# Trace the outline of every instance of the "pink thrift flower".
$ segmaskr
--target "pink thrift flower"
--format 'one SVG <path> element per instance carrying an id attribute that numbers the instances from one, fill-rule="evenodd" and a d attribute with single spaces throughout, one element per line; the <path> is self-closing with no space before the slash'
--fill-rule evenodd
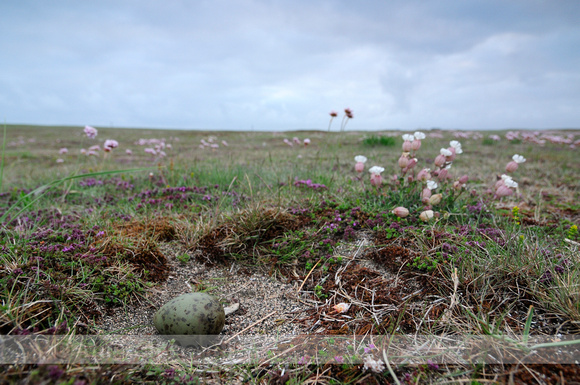
<path id="1" fill-rule="evenodd" d="M 338 113 L 336 111 L 332 110 L 329 114 L 330 114 L 331 118 L 334 118 L 338 116 Z"/>
<path id="2" fill-rule="evenodd" d="M 298 139 L 300 138 L 294 137 L 293 140 L 294 143 L 298 145 L 302 144 L 300 143 L 302 142 Z"/>
<path id="3" fill-rule="evenodd" d="M 60 155 L 68 153 L 68 149 L 66 148 L 62 148 L 59 150 L 59 154 L 62 154 Z"/>
<path id="4" fill-rule="evenodd" d="M 58 163 L 63 163 L 64 161 L 64 160 L 60 158 L 55 161 Z"/>
<path id="5" fill-rule="evenodd" d="M 228 143 L 224 140 L 222 140 L 221 144 L 222 142 L 222 146 L 223 145 L 226 147 L 228 147 Z M 169 148 L 171 148 L 171 145 L 169 144 L 166 146 Z"/>
<path id="6" fill-rule="evenodd" d="M 88 137 L 92 139 L 96 137 L 98 132 L 94 127 L 90 126 L 86 125 L 88 126 L 85 126 L 84 131 L 87 136 Z"/>
<path id="7" fill-rule="evenodd" d="M 110 140 L 106 140 L 104 146 L 108 147 L 114 149 L 112 148 L 117 148 L 119 145 L 119 143 L 115 140 L 108 139 Z"/>
<path id="8" fill-rule="evenodd" d="M 308 138 L 305 138 L 303 142 L 305 147 L 309 145 L 311 142 L 312 141 Z"/>
<path id="9" fill-rule="evenodd" d="M 289 139 L 285 138 L 284 140 L 284 144 L 285 143 L 290 146 L 293 146 L 293 144 Z"/>
<path id="10" fill-rule="evenodd" d="M 130 149 L 126 149 L 126 151 L 125 151 L 127 155 L 132 155 L 133 154 L 131 150 Z"/>

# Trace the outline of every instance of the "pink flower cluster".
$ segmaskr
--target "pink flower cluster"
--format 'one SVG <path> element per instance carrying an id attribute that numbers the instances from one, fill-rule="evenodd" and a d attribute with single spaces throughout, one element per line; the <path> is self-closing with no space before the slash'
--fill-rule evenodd
<path id="1" fill-rule="evenodd" d="M 214 136 L 210 136 L 209 138 L 208 136 L 207 142 L 205 139 L 201 139 L 200 142 L 199 148 L 202 149 L 209 148 L 213 150 L 217 150 L 220 146 L 217 142 L 218 139 Z M 230 145 L 224 140 L 222 140 L 221 143 L 224 147 L 228 147 Z"/>
<path id="2" fill-rule="evenodd" d="M 567 145 L 573 148 L 580 147 L 580 139 L 575 139 L 574 134 L 560 135 L 555 134 L 551 132 L 545 132 L 535 131 L 531 132 L 527 131 L 510 131 L 505 134 L 506 139 L 510 140 L 521 140 L 527 142 L 536 144 L 542 146 L 549 142 L 553 144 L 562 145 Z"/>
<path id="3" fill-rule="evenodd" d="M 94 145 L 90 147 L 89 146 L 88 150 L 83 148 L 80 150 L 81 154 L 89 156 L 97 156 L 99 155 L 100 147 L 99 145 Z"/>
<path id="4" fill-rule="evenodd" d="M 457 131 L 452 133 L 455 138 L 462 139 L 481 139 L 484 137 L 481 133 L 473 131 Z"/>
<path id="5" fill-rule="evenodd" d="M 344 114 L 343 119 L 341 123 L 341 127 L 340 129 L 341 133 L 345 129 L 346 125 L 350 119 L 353 119 L 353 113 L 351 109 L 347 107 L 347 108 L 344 109 Z M 336 111 L 332 110 L 329 114 L 331 118 L 330 119 L 329 125 L 328 127 L 328 131 L 330 131 L 331 125 L 334 118 L 338 116 L 338 114 Z"/>
<path id="6" fill-rule="evenodd" d="M 401 176 L 394 175 L 392 179 L 395 188 L 403 183 L 409 183 L 420 182 L 421 190 L 419 197 L 424 206 L 419 218 L 424 221 L 428 221 L 439 214 L 433 211 L 431 207 L 440 203 L 444 197 L 442 193 L 433 194 L 433 190 L 438 189 L 438 183 L 432 178 L 436 177 L 439 182 L 449 186 L 446 193 L 453 194 L 462 192 L 469 178 L 465 175 L 457 179 L 451 185 L 449 181 L 450 177 L 449 170 L 453 162 L 459 154 L 463 154 L 461 143 L 455 140 L 451 140 L 449 148 L 440 148 L 440 154 L 434 159 L 435 171 L 425 168 L 415 173 L 415 167 L 419 161 L 415 156 L 417 151 L 421 148 L 421 140 L 427 136 L 422 132 L 418 131 L 413 134 L 403 134 L 402 154 L 398 160 L 398 165 L 401 170 Z M 381 175 L 384 170 L 384 167 L 374 166 L 368 170 L 371 175 L 370 184 L 377 188 L 381 187 L 383 180 Z M 359 155 L 355 157 L 355 171 L 361 173 L 364 169 L 364 165 L 367 160 L 365 156 Z M 391 212 L 402 219 L 410 214 L 408 209 L 404 207 L 397 207 Z"/>
<path id="7" fill-rule="evenodd" d="M 165 157 L 167 155 L 165 151 L 167 149 L 171 149 L 172 145 L 166 142 L 165 138 L 159 139 L 154 138 L 150 139 L 142 139 L 142 138 L 135 142 L 136 145 L 143 146 L 149 146 L 144 149 L 145 153 L 161 158 Z"/>
<path id="8" fill-rule="evenodd" d="M 306 147 L 311 144 L 311 140 L 308 138 L 307 138 L 302 141 L 297 137 L 293 137 L 292 141 L 286 138 L 282 141 L 286 144 L 291 147 L 292 147 L 295 145 L 299 146 L 304 145 L 302 146 Z"/>
<path id="9" fill-rule="evenodd" d="M 109 139 L 107 140 L 106 140 L 103 146 L 103 151 L 108 152 L 112 151 L 113 149 L 118 147 L 119 145 L 119 143 L 115 140 Z"/>
<path id="10" fill-rule="evenodd" d="M 512 177 L 504 173 L 496 183 L 494 187 L 495 192 L 493 196 L 497 199 L 507 196 L 513 195 L 514 190 L 512 189 L 517 189 L 518 183 L 513 180 Z M 508 162 L 505 168 L 506 173 L 511 173 L 516 171 L 521 163 L 523 163 L 527 160 L 524 157 L 518 154 L 512 156 L 512 161 Z"/>
<path id="11" fill-rule="evenodd" d="M 84 131 L 88 138 L 93 139 L 96 137 L 98 132 L 96 128 L 87 125 L 86 127 L 85 125 Z"/>

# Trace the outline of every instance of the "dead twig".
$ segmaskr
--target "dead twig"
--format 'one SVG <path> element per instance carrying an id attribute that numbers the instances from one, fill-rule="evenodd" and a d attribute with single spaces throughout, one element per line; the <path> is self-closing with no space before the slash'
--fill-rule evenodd
<path id="1" fill-rule="evenodd" d="M 253 323 L 247 327 L 235 334 L 231 337 L 225 341 L 225 345 L 226 344 L 230 342 L 236 337 L 250 329 L 258 324 L 262 322 L 276 313 L 278 312 L 276 311 L 274 311 L 257 321 Z"/>

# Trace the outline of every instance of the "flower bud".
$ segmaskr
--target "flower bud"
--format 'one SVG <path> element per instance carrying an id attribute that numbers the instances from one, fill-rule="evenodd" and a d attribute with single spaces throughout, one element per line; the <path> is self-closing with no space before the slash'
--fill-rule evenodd
<path id="1" fill-rule="evenodd" d="M 505 196 L 509 196 L 513 194 L 513 190 L 512 190 L 508 187 L 504 185 L 501 185 L 496 191 L 495 195 L 500 198 Z"/>
<path id="2" fill-rule="evenodd" d="M 403 218 L 407 217 L 409 215 L 409 211 L 407 208 L 403 207 L 397 207 L 391 212 L 394 214 L 398 217 Z"/>
<path id="3" fill-rule="evenodd" d="M 427 169 L 422 169 L 417 175 L 417 180 L 421 181 L 425 181 L 431 179 L 431 176 L 429 172 L 431 170 Z"/>
<path id="4" fill-rule="evenodd" d="M 442 199 L 442 194 L 439 193 L 439 194 L 432 195 L 429 199 L 429 204 L 432 205 L 436 205 L 440 203 Z"/>
<path id="5" fill-rule="evenodd" d="M 402 169 L 406 168 L 409 162 L 409 160 L 406 154 L 407 153 L 403 153 L 399 159 L 398 162 L 399 167 Z"/>
<path id="6" fill-rule="evenodd" d="M 439 171 L 438 178 L 442 182 L 446 180 L 448 175 L 448 171 L 447 169 L 443 169 Z"/>
<path id="7" fill-rule="evenodd" d="M 467 175 L 463 175 L 463 176 L 458 179 L 460 180 L 458 180 L 460 184 L 464 184 L 467 183 L 468 179 L 469 179 Z"/>
<path id="8" fill-rule="evenodd" d="M 411 144 L 412 150 L 415 151 L 419 150 L 419 149 L 421 146 L 421 141 L 416 139 Z"/>
<path id="9" fill-rule="evenodd" d="M 434 163 L 437 167 L 441 167 L 445 164 L 446 160 L 446 156 L 442 154 L 440 154 L 435 158 Z"/>
<path id="10" fill-rule="evenodd" d="M 509 173 L 516 171 L 518 167 L 518 163 L 514 161 L 510 161 L 506 166 L 505 170 Z"/>
<path id="11" fill-rule="evenodd" d="M 434 216 L 434 212 L 431 210 L 426 210 L 421 213 L 419 217 L 422 221 L 427 222 Z"/>
<path id="12" fill-rule="evenodd" d="M 405 140 L 402 146 L 403 153 L 404 152 L 411 152 L 412 150 L 412 143 L 410 141 L 406 140 Z"/>
<path id="13" fill-rule="evenodd" d="M 429 188 L 425 188 L 422 190 L 421 197 L 421 198 L 425 198 L 429 199 L 431 197 L 432 193 L 430 189 Z"/>
<path id="14" fill-rule="evenodd" d="M 375 186 L 376 187 L 380 187 L 382 183 L 382 176 L 379 174 L 371 174 L 371 179 L 370 181 L 371 185 Z"/>
<path id="15" fill-rule="evenodd" d="M 407 166 L 406 165 L 407 170 L 413 169 L 416 165 L 418 161 L 417 160 L 416 158 L 411 158 L 413 159 L 409 159 Z"/>
<path id="16" fill-rule="evenodd" d="M 359 172 L 359 173 L 363 171 L 364 169 L 364 163 L 362 162 L 357 162 L 355 165 L 355 171 Z"/>
<path id="17" fill-rule="evenodd" d="M 447 156 L 447 161 L 451 162 L 455 160 L 456 156 L 456 148 L 454 147 L 449 147 L 448 149 L 451 153 L 452 154 Z"/>

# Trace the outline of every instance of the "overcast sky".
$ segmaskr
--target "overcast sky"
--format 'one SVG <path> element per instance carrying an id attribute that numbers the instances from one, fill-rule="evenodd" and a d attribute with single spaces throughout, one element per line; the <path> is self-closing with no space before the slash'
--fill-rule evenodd
<path id="1" fill-rule="evenodd" d="M 350 107 L 355 115 L 346 128 L 354 130 L 440 128 L 457 129 L 548 128 L 580 128 L 580 0 L 407 0 L 341 1 L 294 0 L 280 1 L 254 0 L 69 0 L 8 0 L 0 2 L 0 118 L 8 123 L 200 129 L 258 130 L 327 129 L 330 111 Z M 333 122 L 333 130 L 339 130 L 339 118 Z"/>

